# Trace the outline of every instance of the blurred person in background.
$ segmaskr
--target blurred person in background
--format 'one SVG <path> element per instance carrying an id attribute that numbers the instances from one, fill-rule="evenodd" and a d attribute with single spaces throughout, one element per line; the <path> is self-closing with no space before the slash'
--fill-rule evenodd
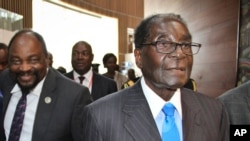
<path id="1" fill-rule="evenodd" d="M 137 81 L 138 79 L 139 81 L 140 77 L 136 77 L 135 72 L 136 71 L 132 68 L 128 69 L 127 73 L 128 77 L 128 81 L 127 81 L 122 85 L 122 89 L 127 88 L 134 85 Z"/>
<path id="2" fill-rule="evenodd" d="M 8 48 L 6 44 L 4 43 L 0 43 L 0 73 L 8 67 Z M 2 100 L 3 102 L 3 96 L 0 90 L 0 117 L 1 117 L 3 105 Z"/>
<path id="3" fill-rule="evenodd" d="M 91 95 L 92 101 L 94 101 L 102 97 L 117 91 L 117 89 L 115 81 L 111 79 L 105 77 L 93 71 L 92 66 L 92 62 L 94 58 L 94 54 L 93 54 L 91 45 L 88 42 L 84 41 L 80 41 L 76 43 L 72 46 L 71 62 L 73 69 L 73 70 L 65 74 L 65 76 L 75 81 L 75 82 L 85 86 L 89 89 Z"/>
<path id="4" fill-rule="evenodd" d="M 6 44 L 2 43 L 0 43 L 0 73 L 5 69 L 8 67 L 8 48 Z"/>
<path id="5" fill-rule="evenodd" d="M 107 72 L 102 75 L 104 76 L 114 80 L 116 83 L 118 91 L 119 90 L 121 89 L 123 84 L 129 79 L 119 71 L 119 65 L 117 65 L 117 57 L 112 53 L 108 53 L 104 55 L 103 60 L 103 64 L 104 66 L 107 70 Z"/>
<path id="6" fill-rule="evenodd" d="M 64 67 L 60 66 L 56 69 L 60 72 L 60 73 L 65 74 L 67 73 L 66 69 Z"/>

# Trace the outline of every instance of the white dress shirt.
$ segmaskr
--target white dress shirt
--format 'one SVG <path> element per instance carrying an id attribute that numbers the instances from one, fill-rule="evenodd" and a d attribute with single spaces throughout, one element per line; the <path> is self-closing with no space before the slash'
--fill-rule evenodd
<path id="1" fill-rule="evenodd" d="M 169 101 L 166 101 L 164 100 L 148 87 L 148 86 L 145 82 L 145 80 L 143 76 L 142 76 L 141 80 L 141 84 L 143 92 L 149 105 L 151 112 L 154 118 L 159 132 L 162 137 L 162 126 L 165 119 L 165 115 L 162 111 L 162 109 L 166 103 L 171 103 L 175 106 L 176 110 L 174 114 L 175 118 L 175 120 L 179 133 L 181 141 L 183 141 L 182 124 L 182 113 L 181 100 L 180 89 L 177 89 L 173 96 L 172 97 Z"/>
<path id="2" fill-rule="evenodd" d="M 21 133 L 20 140 L 18 141 L 31 141 L 34 122 L 36 113 L 37 107 L 42 89 L 43 84 L 45 79 L 45 76 L 37 85 L 27 96 L 27 102 L 24 119 L 23 125 Z M 20 88 L 18 84 L 16 84 L 12 90 L 11 93 L 12 95 L 8 106 L 7 109 L 4 120 L 4 126 L 6 138 L 8 140 L 9 135 L 11 127 L 12 122 L 16 108 L 18 102 L 22 95 L 21 89 Z"/>
<path id="3" fill-rule="evenodd" d="M 91 94 L 93 79 L 93 74 L 92 67 L 88 72 L 83 75 L 85 78 L 82 83 L 82 85 L 88 87 L 88 88 L 90 92 L 90 94 Z M 74 81 L 80 84 L 80 82 L 79 77 L 82 76 L 75 71 L 73 71 L 73 73 Z"/>

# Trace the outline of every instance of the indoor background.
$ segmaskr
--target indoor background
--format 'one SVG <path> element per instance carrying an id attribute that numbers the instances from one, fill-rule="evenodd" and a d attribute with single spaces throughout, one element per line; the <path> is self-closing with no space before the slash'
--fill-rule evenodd
<path id="1" fill-rule="evenodd" d="M 134 29 L 143 18 L 156 13 L 162 13 L 171 12 L 179 14 L 185 19 L 189 27 L 193 37 L 193 41 L 203 44 L 199 54 L 194 56 L 194 63 L 191 77 L 197 82 L 198 91 L 212 97 L 216 97 L 228 90 L 236 86 L 237 80 L 238 54 L 238 43 L 239 33 L 238 35 L 239 22 L 240 0 L 127 0 L 123 1 L 119 0 L 62 0 L 59 2 L 64 2 L 69 4 L 98 14 L 117 19 L 118 30 L 117 31 L 117 55 L 119 59 L 119 64 L 125 61 L 129 58 L 131 59 L 131 54 L 128 49 L 130 40 L 129 41 L 130 29 Z M 0 0 L 0 7 L 19 14 L 23 16 L 23 28 L 33 28 L 32 8 L 33 6 L 31 0 Z M 51 0 L 43 0 L 46 2 L 54 2 Z M 46 22 L 50 23 L 49 18 Z M 1 36 L 6 36 L 2 34 Z"/>

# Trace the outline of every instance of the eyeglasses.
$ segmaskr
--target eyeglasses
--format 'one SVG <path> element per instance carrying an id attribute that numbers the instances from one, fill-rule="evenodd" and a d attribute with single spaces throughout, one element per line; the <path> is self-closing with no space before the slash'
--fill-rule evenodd
<path id="1" fill-rule="evenodd" d="M 156 41 L 154 42 L 141 44 L 144 45 L 151 45 L 156 47 L 157 52 L 161 53 L 170 54 L 174 52 L 177 48 L 177 46 L 180 46 L 184 54 L 189 55 L 194 55 L 198 53 L 201 46 L 201 44 L 197 43 L 179 43 L 167 41 Z"/>

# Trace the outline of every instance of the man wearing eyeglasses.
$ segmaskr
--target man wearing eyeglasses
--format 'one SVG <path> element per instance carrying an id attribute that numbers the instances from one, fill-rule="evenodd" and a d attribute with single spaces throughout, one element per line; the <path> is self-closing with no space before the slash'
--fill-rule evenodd
<path id="1" fill-rule="evenodd" d="M 140 23 L 135 32 L 135 48 L 134 52 L 136 65 L 141 69 L 143 75 L 139 81 L 133 86 L 98 100 L 91 104 L 85 107 L 83 123 L 83 138 L 87 141 L 167 141 L 225 141 L 229 140 L 229 131 L 227 115 L 224 108 L 220 102 L 216 100 L 183 87 L 190 77 L 193 63 L 193 55 L 198 53 L 201 44 L 192 42 L 192 37 L 184 21 L 179 15 L 171 14 L 157 14 L 147 18 Z"/>

